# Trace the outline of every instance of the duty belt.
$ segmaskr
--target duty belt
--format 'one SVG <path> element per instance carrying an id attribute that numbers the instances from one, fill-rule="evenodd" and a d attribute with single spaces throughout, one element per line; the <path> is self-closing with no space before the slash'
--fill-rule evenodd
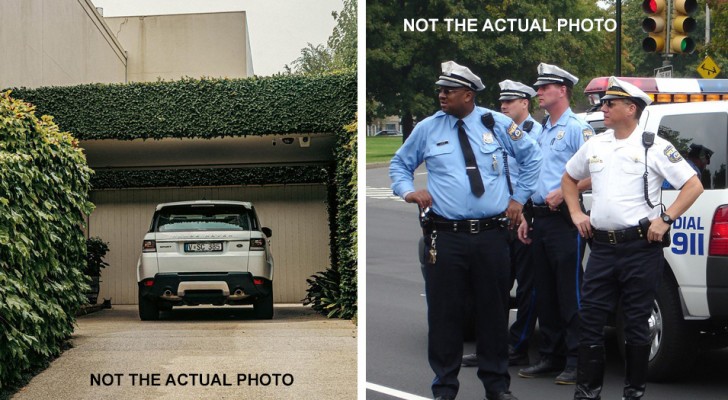
<path id="1" fill-rule="evenodd" d="M 619 230 L 601 230 L 593 229 L 593 239 L 597 241 L 612 244 L 622 243 L 642 239 L 644 239 L 641 227 L 637 226 Z"/>
<path id="2" fill-rule="evenodd" d="M 483 231 L 505 226 L 505 215 L 500 215 L 498 216 L 481 219 L 455 220 L 451 220 L 439 218 L 435 218 L 427 228 L 428 233 L 434 230 L 441 232 L 469 233 L 474 234 Z"/>
<path id="3" fill-rule="evenodd" d="M 545 205 L 538 205 L 534 204 L 532 207 L 532 212 L 534 217 L 539 217 L 555 215 L 559 215 L 561 212 L 559 208 L 554 209 L 552 210 L 549 206 Z"/>

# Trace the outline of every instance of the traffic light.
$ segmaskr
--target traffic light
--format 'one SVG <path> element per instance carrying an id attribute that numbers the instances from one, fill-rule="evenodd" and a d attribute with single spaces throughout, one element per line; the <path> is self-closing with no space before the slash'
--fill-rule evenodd
<path id="1" fill-rule="evenodd" d="M 642 9 L 648 16 L 642 21 L 642 30 L 650 35 L 644 39 L 642 43 L 643 50 L 647 52 L 660 52 L 664 51 L 666 30 L 666 0 L 644 0 L 642 3 Z"/>
<path id="2" fill-rule="evenodd" d="M 697 9 L 697 0 L 674 0 L 672 14 L 672 29 L 670 42 L 670 49 L 672 53 L 680 54 L 683 53 L 692 53 L 695 49 L 695 41 L 686 35 L 696 29 L 696 22 L 694 18 L 690 17 Z"/>

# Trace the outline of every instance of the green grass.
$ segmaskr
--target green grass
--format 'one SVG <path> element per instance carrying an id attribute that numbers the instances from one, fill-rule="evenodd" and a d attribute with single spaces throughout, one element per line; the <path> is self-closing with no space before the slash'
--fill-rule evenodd
<path id="1" fill-rule="evenodd" d="M 388 137 L 384 137 L 370 136 L 366 138 L 366 163 L 381 163 L 390 161 L 396 151 L 402 144 L 402 136 Z"/>

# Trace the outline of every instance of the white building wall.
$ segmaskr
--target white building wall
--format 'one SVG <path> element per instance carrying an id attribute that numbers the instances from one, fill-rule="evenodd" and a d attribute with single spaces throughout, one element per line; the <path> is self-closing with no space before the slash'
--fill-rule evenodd
<path id="1" fill-rule="evenodd" d="M 112 83 L 125 82 L 126 68 L 126 56 L 120 43 L 109 31 L 90 0 L 0 0 L 0 81 L 0 87 L 28 87 L 76 85 L 86 83 Z"/>
<path id="2" fill-rule="evenodd" d="M 128 57 L 128 80 L 138 82 L 155 81 L 160 78 L 164 80 L 177 80 L 184 77 L 245 78 L 252 72 L 252 63 L 250 53 L 245 12 L 226 12 L 218 13 L 121 17 L 105 18 L 106 22 L 127 51 Z"/>

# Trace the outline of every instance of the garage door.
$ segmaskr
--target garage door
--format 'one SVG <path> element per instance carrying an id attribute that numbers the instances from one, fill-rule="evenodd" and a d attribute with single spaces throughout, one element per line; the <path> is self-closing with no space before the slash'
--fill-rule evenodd
<path id="1" fill-rule="evenodd" d="M 136 266 L 141 250 L 142 239 L 149 227 L 152 215 L 157 204 L 167 202 L 205 199 L 210 200 L 226 200 L 249 201 L 254 204 L 262 225 L 273 229 L 271 242 L 275 263 L 274 290 L 275 303 L 297 303 L 306 296 L 306 278 L 329 267 L 329 230 L 326 203 L 326 186 L 321 184 L 307 185 L 281 185 L 242 187 L 173 188 L 106 190 L 93 191 L 90 197 L 96 208 L 89 219 L 89 236 L 100 236 L 111 248 L 105 260 L 111 265 L 102 271 L 100 298 L 112 298 L 112 304 L 137 304 Z"/>

